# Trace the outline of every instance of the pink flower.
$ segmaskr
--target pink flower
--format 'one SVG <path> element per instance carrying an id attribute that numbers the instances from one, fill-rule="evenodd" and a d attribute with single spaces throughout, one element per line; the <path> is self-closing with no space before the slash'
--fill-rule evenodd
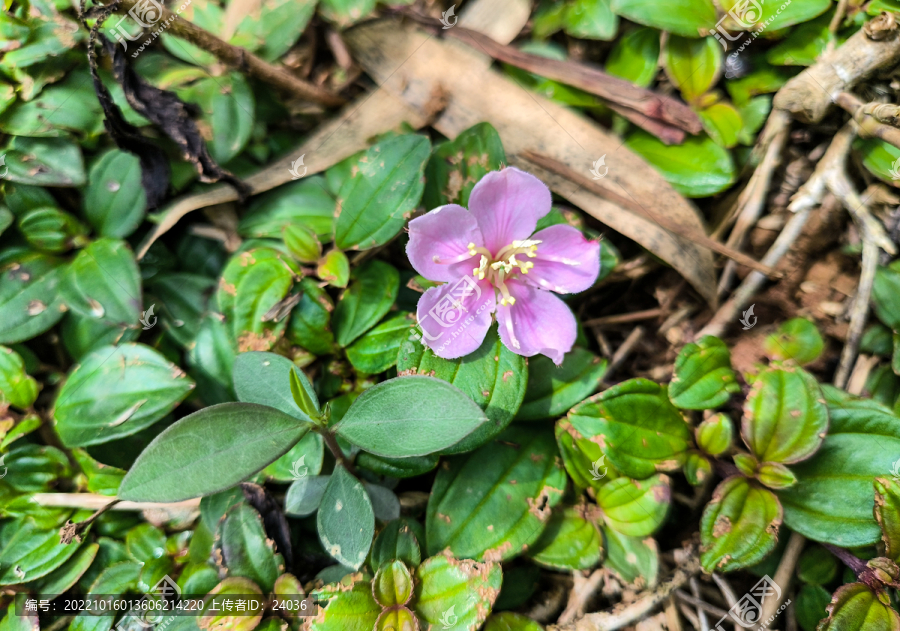
<path id="1" fill-rule="evenodd" d="M 428 280 L 447 283 L 426 291 L 418 302 L 417 315 L 423 334 L 423 342 L 440 357 L 450 359 L 464 356 L 476 350 L 484 340 L 496 312 L 501 340 L 512 351 L 523 356 L 546 355 L 559 365 L 576 339 L 576 319 L 564 302 L 552 293 L 577 293 L 591 287 L 599 273 L 599 243 L 586 239 L 580 231 L 568 225 L 554 225 L 535 233 L 537 222 L 551 210 L 551 194 L 547 187 L 531 174 L 510 167 L 489 173 L 476 184 L 470 196 L 468 210 L 456 204 L 441 206 L 410 222 L 407 254 L 414 269 Z"/>

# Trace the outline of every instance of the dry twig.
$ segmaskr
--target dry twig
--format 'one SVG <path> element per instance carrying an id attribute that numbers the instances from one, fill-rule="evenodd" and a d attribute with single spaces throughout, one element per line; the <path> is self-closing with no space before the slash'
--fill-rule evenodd
<path id="1" fill-rule="evenodd" d="M 687 583 L 691 577 L 696 575 L 700 570 L 699 560 L 695 550 L 690 550 L 684 562 L 677 567 L 671 579 L 650 590 L 644 591 L 633 603 L 618 606 L 609 611 L 588 614 L 576 621 L 563 625 L 556 625 L 548 627 L 548 631 L 615 631 L 629 625 L 643 617 L 669 598 L 672 593 Z"/>
<path id="2" fill-rule="evenodd" d="M 191 43 L 212 54 L 222 62 L 299 98 L 329 106 L 338 106 L 345 103 L 344 99 L 320 87 L 300 79 L 284 68 L 269 63 L 240 47 L 231 45 L 205 30 L 182 18 L 161 6 L 160 22 L 169 24 L 168 32 Z M 133 8 L 140 0 L 119 0 L 119 4 L 127 11 Z"/>

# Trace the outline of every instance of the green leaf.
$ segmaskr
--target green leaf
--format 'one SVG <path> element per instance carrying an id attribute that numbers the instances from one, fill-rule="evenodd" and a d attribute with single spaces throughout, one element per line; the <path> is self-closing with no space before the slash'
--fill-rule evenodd
<path id="1" fill-rule="evenodd" d="M 109 325 L 125 329 L 138 327 L 141 316 L 141 288 L 140 273 L 130 247 L 124 241 L 102 238 L 95 241 L 79 253 L 68 269 L 65 277 L 60 285 L 60 293 L 67 306 L 78 314 L 99 320 Z"/>
<path id="2" fill-rule="evenodd" d="M 819 624 L 817 631 L 900 631 L 900 615 L 888 605 L 881 602 L 878 597 L 869 587 L 862 583 L 852 583 L 841 586 L 834 594 L 831 603 L 828 607 L 828 617 Z"/>
<path id="3" fill-rule="evenodd" d="M 690 429 L 678 410 L 670 404 L 663 387 L 645 379 L 631 379 L 590 398 L 572 409 L 568 416 L 572 425 L 583 437 L 597 441 L 612 465 L 623 474 L 634 479 L 645 479 L 659 471 L 676 470 L 684 460 L 690 440 Z"/>
<path id="4" fill-rule="evenodd" d="M 38 383 L 31 377 L 26 374 L 24 362 L 19 354 L 7 347 L 0 346 L 0 403 L 7 403 L 24 410 L 30 407 L 37 397 L 39 390 Z"/>
<path id="5" fill-rule="evenodd" d="M 292 516 L 305 517 L 317 511 L 320 505 L 331 476 L 327 475 L 317 475 L 313 476 L 303 476 L 296 480 L 289 488 L 285 498 L 285 513 Z"/>
<path id="6" fill-rule="evenodd" d="M 126 471 L 115 467 L 103 464 L 95 460 L 83 449 L 73 449 L 72 454 L 88 480 L 87 487 L 88 491 L 99 494 L 114 497 L 117 492 Z"/>
<path id="7" fill-rule="evenodd" d="M 408 568 L 400 560 L 394 560 L 380 567 L 376 573 L 372 583 L 373 591 L 376 601 L 384 607 L 392 607 L 398 605 L 405 605 L 412 597 L 413 579 Z"/>
<path id="8" fill-rule="evenodd" d="M 625 145 L 641 156 L 657 169 L 668 182 L 680 193 L 691 198 L 711 196 L 730 187 L 736 175 L 733 161 L 729 152 L 707 136 L 690 136 L 680 145 L 666 145 L 654 136 L 639 129 L 627 137 Z"/>
<path id="9" fill-rule="evenodd" d="M 89 222 L 101 236 L 120 238 L 127 237 L 141 224 L 146 208 L 146 194 L 142 184 L 140 160 L 134 155 L 117 149 L 112 149 L 102 155 L 98 161 L 91 167 L 84 203 L 85 213 Z"/>
<path id="10" fill-rule="evenodd" d="M 411 630 L 416 628 L 418 624 L 416 616 L 406 606 L 395 606 L 384 610 L 379 617 L 373 631 L 393 631 L 397 629 L 407 629 Z"/>
<path id="11" fill-rule="evenodd" d="M 575 484 L 582 489 L 592 487 L 597 491 L 610 480 L 618 477 L 617 471 L 605 464 L 605 457 L 598 443 L 585 438 L 573 427 L 568 419 L 564 418 L 557 422 L 555 432 L 557 443 L 566 469 Z"/>
<path id="12" fill-rule="evenodd" d="M 37 253 L 28 253 L 2 269 L 2 282 L 0 282 L 0 343 L 9 344 L 27 340 L 46 331 L 62 318 L 64 310 L 58 288 L 66 269 L 61 259 Z"/>
<path id="13" fill-rule="evenodd" d="M 604 526 L 603 533 L 607 548 L 607 557 L 604 563 L 604 567 L 611 569 L 625 582 L 629 584 L 634 584 L 638 587 L 645 587 L 655 584 L 659 565 L 658 551 L 656 541 L 651 537 L 643 539 L 624 535 Z"/>
<path id="14" fill-rule="evenodd" d="M 274 353 L 254 351 L 240 354 L 236 357 L 233 370 L 234 388 L 239 400 L 245 402 L 269 406 L 296 418 L 309 423 L 314 422 L 309 410 L 302 410 L 293 397 L 292 379 L 299 379 L 305 393 L 313 407 L 312 411 L 317 417 L 319 408 L 318 400 L 314 390 L 305 375 L 287 358 Z"/>
<path id="15" fill-rule="evenodd" d="M 776 462 L 790 464 L 809 458 L 820 448 L 828 430 L 828 410 L 815 378 L 801 368 L 768 368 L 759 374 L 752 385 L 745 407 L 741 428 L 741 435 L 753 454 L 761 461 Z"/>
<path id="16" fill-rule="evenodd" d="M 198 381 L 199 390 L 205 401 L 211 403 L 233 401 L 235 397 L 232 391 L 232 369 L 235 355 L 226 326 L 215 314 L 209 313 L 202 319 L 195 341 L 187 353 L 187 361 Z"/>
<path id="17" fill-rule="evenodd" d="M 193 345 L 200 330 L 207 300 L 216 285 L 215 280 L 205 275 L 181 272 L 156 274 L 148 283 L 148 291 L 159 300 L 159 321 L 175 341 L 187 348 Z"/>
<path id="18" fill-rule="evenodd" d="M 616 40 L 606 62 L 605 70 L 609 74 L 626 79 L 641 87 L 647 87 L 652 83 L 655 77 L 659 61 L 660 47 L 660 34 L 656 29 L 642 27 L 633 30 Z"/>
<path id="19" fill-rule="evenodd" d="M 483 629 L 485 631 L 543 631 L 543 627 L 525 615 L 508 611 L 501 612 L 492 614 L 488 619 Z"/>
<path id="20" fill-rule="evenodd" d="M 73 556 L 51 573 L 29 586 L 32 593 L 43 594 L 61 594 L 71 589 L 84 574 L 94 561 L 98 554 L 100 547 L 97 543 L 82 545 Z"/>
<path id="21" fill-rule="evenodd" d="M 323 256 L 318 262 L 316 271 L 316 275 L 333 286 L 342 288 L 347 286 L 350 276 L 350 265 L 349 260 L 345 254 L 340 250 L 336 249 L 332 249 Z"/>
<path id="22" fill-rule="evenodd" d="M 155 423 L 173 410 L 194 389 L 194 382 L 180 369 L 151 348 L 140 344 L 124 344 L 118 347 L 104 346 L 89 354 L 77 365 L 61 388 L 55 406 L 56 429 L 63 443 L 70 447 L 95 445 L 133 434 Z"/>
<path id="23" fill-rule="evenodd" d="M 82 155 L 78 145 L 66 138 L 32 138 L 20 136 L 14 136 L 0 153 L 5 154 L 6 165 L 8 169 L 4 179 L 14 182 L 44 186 L 73 187 L 82 186 L 86 181 Z"/>
<path id="24" fill-rule="evenodd" d="M 242 151 L 250 138 L 254 123 L 255 101 L 252 90 L 239 72 L 231 72 L 221 76 L 202 79 L 181 93 L 182 98 L 195 103 L 201 110 L 203 119 L 209 132 L 207 143 L 211 156 L 220 164 L 226 163 Z"/>
<path id="25" fill-rule="evenodd" d="M 584 511 L 576 507 L 562 507 L 554 510 L 544 532 L 527 555 L 538 564 L 553 570 L 582 570 L 594 568 L 600 561 L 602 552 L 602 539 L 597 526 L 585 516 Z"/>
<path id="26" fill-rule="evenodd" d="M 860 139 L 854 141 L 854 147 L 858 152 L 866 169 L 881 180 L 896 185 L 899 178 L 895 179 L 894 174 L 900 174 L 900 163 L 896 162 L 900 159 L 900 149 L 882 140 L 876 138 Z M 898 313 L 890 316 L 893 320 L 898 318 Z M 878 303 L 877 295 L 875 298 L 876 310 Z"/>
<path id="27" fill-rule="evenodd" d="M 794 613 L 798 623 L 803 631 L 815 631 L 820 621 L 827 617 L 827 608 L 831 601 L 831 594 L 821 586 L 807 584 L 800 588 L 794 601 Z"/>
<path id="28" fill-rule="evenodd" d="M 717 19 L 716 9 L 711 0 L 674 0 L 666 4 L 665 10 L 660 10 L 660 5 L 654 0 L 611 0 L 611 6 L 613 11 L 619 15 L 635 22 L 660 29 L 685 37 L 701 37 L 715 26 Z"/>
<path id="29" fill-rule="evenodd" d="M 797 564 L 797 575 L 801 581 L 814 585 L 826 585 L 832 583 L 838 575 L 839 563 L 832 553 L 820 545 L 811 544 L 806 546 Z M 823 615 L 825 607 L 823 604 L 822 609 Z"/>
<path id="30" fill-rule="evenodd" d="M 778 530 L 782 522 L 782 509 L 776 496 L 771 492 L 740 476 L 732 476 L 718 485 L 701 518 L 702 568 L 707 572 L 727 572 L 753 565 L 761 561 L 776 547 Z"/>
<path id="31" fill-rule="evenodd" d="M 14 215 L 4 206 L 0 206 L 0 236 L 14 221 Z"/>
<path id="32" fill-rule="evenodd" d="M 460 390 L 441 380 L 423 376 L 408 376 L 389 380 L 366 390 L 355 401 L 333 430 L 346 440 L 376 455 L 399 458 L 426 455 L 454 445 L 487 421 L 484 412 Z"/>
<path id="33" fill-rule="evenodd" d="M 713 456 L 718 456 L 724 453 L 731 447 L 733 434 L 733 425 L 729 416 L 721 413 L 713 415 L 698 425 L 695 431 L 695 435 L 698 446 L 705 452 Z"/>
<path id="34" fill-rule="evenodd" d="M 427 165 L 425 173 L 426 178 L 423 199 L 424 207 L 431 209 L 451 203 L 467 206 L 469 196 L 476 183 L 489 172 L 507 164 L 507 158 L 498 133 L 490 123 L 482 122 L 462 132 L 453 140 L 449 140 L 435 146 Z"/>
<path id="35" fill-rule="evenodd" d="M 634 480 L 624 477 L 617 478 L 604 485 L 597 494 L 597 501 L 603 512 L 606 525 L 624 535 L 639 537 L 650 535 L 658 529 L 665 520 L 671 501 L 670 479 L 664 475 L 657 475 L 645 480 Z"/>
<path id="36" fill-rule="evenodd" d="M 437 467 L 439 458 L 438 454 L 431 454 L 426 456 L 406 458 L 389 458 L 377 456 L 362 451 L 357 457 L 356 464 L 380 475 L 392 477 L 400 479 L 414 477 L 425 474 Z"/>
<path id="37" fill-rule="evenodd" d="M 732 148 L 737 144 L 744 125 L 740 113 L 732 104 L 719 101 L 697 111 L 699 117 L 704 129 L 713 141 L 726 148 Z"/>
<path id="38" fill-rule="evenodd" d="M 568 4 L 565 17 L 565 32 L 572 37 L 587 39 L 595 39 L 609 41 L 614 39 L 618 30 L 619 18 L 610 8 L 610 0 L 575 0 Z"/>
<path id="39" fill-rule="evenodd" d="M 731 30 L 745 30 L 758 29 L 761 25 L 765 25 L 765 29 L 773 31 L 804 22 L 821 15 L 834 5 L 830 0 L 792 0 L 788 10 L 784 10 L 786 5 L 774 3 L 760 3 L 751 8 L 737 0 L 722 0 L 721 5 L 728 18 L 725 23 L 725 27 Z"/>
<path id="40" fill-rule="evenodd" d="M 774 463 L 768 462 L 760 465 L 756 473 L 756 478 L 765 486 L 772 489 L 782 489 L 787 488 L 796 483 L 796 478 L 789 468 L 780 463 Z"/>
<path id="41" fill-rule="evenodd" d="M 516 421 L 535 420 L 556 417 L 566 413 L 572 406 L 594 393 L 599 386 L 607 367 L 607 361 L 582 348 L 574 347 L 571 351 L 565 354 L 562 365 L 557 368 L 547 356 L 539 355 L 529 359 L 529 375 L 528 384 L 521 407 L 516 415 Z"/>
<path id="42" fill-rule="evenodd" d="M 896 262 L 887 267 L 879 267 L 876 273 L 873 289 L 873 303 L 879 319 L 895 331 L 900 331 L 900 262 Z M 900 159 L 900 149 L 898 149 L 898 159 Z"/>
<path id="43" fill-rule="evenodd" d="M 0 550 L 0 585 L 12 585 L 34 580 L 45 576 L 60 566 L 76 552 L 80 546 L 76 543 L 68 544 L 61 544 L 57 529 L 47 530 L 40 530 L 31 518 L 22 521 Z"/>
<path id="44" fill-rule="evenodd" d="M 302 280 L 299 285 L 302 295 L 301 299 L 292 311 L 286 335 L 290 341 L 317 355 L 324 355 L 334 352 L 335 348 L 334 336 L 330 327 L 331 312 L 334 308 L 333 302 L 326 292 L 316 284 L 314 280 L 307 277 Z"/>
<path id="45" fill-rule="evenodd" d="M 801 365 L 810 363 L 818 358 L 824 348 L 824 342 L 815 324 L 806 318 L 794 318 L 782 324 L 775 333 L 767 336 L 764 346 L 767 354 L 772 358 L 778 360 L 793 360 Z"/>
<path id="46" fill-rule="evenodd" d="M 270 313 L 289 293 L 294 283 L 299 277 L 299 271 L 287 256 L 271 248 L 259 248 L 237 254 L 231 258 L 223 271 L 217 295 L 217 301 L 239 352 L 269 350 L 281 336 L 286 326 L 286 318 L 275 323 Z"/>
<path id="47" fill-rule="evenodd" d="M 357 371 L 368 374 L 377 374 L 385 371 L 396 364 L 398 353 L 410 329 L 410 324 L 415 321 L 412 313 L 402 311 L 390 315 L 377 326 L 347 348 L 347 358 Z"/>
<path id="48" fill-rule="evenodd" d="M 414 567 L 419 565 L 421 561 L 421 550 L 417 537 L 406 518 L 401 518 L 389 522 L 376 537 L 373 543 L 370 558 L 371 565 L 375 570 L 388 562 L 396 559 Z"/>
<path id="49" fill-rule="evenodd" d="M 499 564 L 490 562 L 479 563 L 464 559 L 456 559 L 446 553 L 426 559 L 416 570 L 414 609 L 419 618 L 432 628 L 449 624 L 456 631 L 474 631 L 480 627 L 487 617 L 499 593 L 502 580 L 502 572 Z"/>
<path id="50" fill-rule="evenodd" d="M 293 256 L 302 263 L 314 263 L 318 261 L 322 254 L 322 246 L 315 234 L 311 229 L 301 225 L 290 225 L 284 228 L 283 238 L 285 245 Z"/>
<path id="51" fill-rule="evenodd" d="M 896 480 L 883 477 L 874 479 L 875 495 L 874 515 L 882 531 L 882 540 L 885 546 L 885 556 L 895 561 L 900 557 L 900 484 Z"/>
<path id="52" fill-rule="evenodd" d="M 142 567 L 139 563 L 128 561 L 114 563 L 101 572 L 90 586 L 89 595 L 121 595 L 128 591 L 136 589 Z M 110 629 L 113 622 L 113 617 L 100 617 L 80 612 L 75 618 L 70 626 L 70 631 L 101 631 Z"/>
<path id="53" fill-rule="evenodd" d="M 550 516 L 550 509 L 561 499 L 566 481 L 565 472 L 557 461 L 558 452 L 549 432 L 523 426 L 505 431 L 498 439 L 469 454 L 448 459 L 438 472 L 428 504 L 426 523 L 428 551 L 434 553 L 445 550 L 460 558 L 473 558 L 497 561 L 518 555 L 538 539 Z"/>
<path id="54" fill-rule="evenodd" d="M 4 482 L 20 493 L 32 493 L 46 490 L 59 479 L 70 476 L 69 464 L 64 452 L 52 446 L 27 443 L 23 442 L 17 445 L 5 456 L 7 460 L 4 467 L 4 471 L 9 470 Z"/>
<path id="55" fill-rule="evenodd" d="M 230 631 L 252 631 L 258 627 L 263 615 L 262 606 L 260 603 L 260 609 L 249 611 L 240 615 L 233 616 L 226 613 L 208 613 L 197 619 L 196 626 L 202 629 L 222 629 L 226 628 Z M 208 611 L 223 611 L 224 607 L 220 604 L 216 606 L 208 603 L 223 602 L 225 596 L 257 596 L 250 601 L 259 603 L 263 601 L 261 589 L 249 579 L 240 577 L 230 577 L 225 579 L 209 592 L 210 599 L 206 600 Z"/>
<path id="56" fill-rule="evenodd" d="M 334 22 L 339 28 L 343 29 L 360 20 L 370 15 L 375 8 L 376 0 L 321 0 L 319 11 L 321 16 L 330 21 Z"/>
<path id="57" fill-rule="evenodd" d="M 694 486 L 700 486 L 712 475 L 713 471 L 712 465 L 707 457 L 696 452 L 689 453 L 684 466 L 683 471 L 688 483 Z"/>
<path id="58" fill-rule="evenodd" d="M 723 58 L 721 46 L 714 38 L 706 37 L 699 39 L 694 35 L 683 37 L 676 35 L 670 35 L 663 50 L 664 68 L 667 75 L 675 86 L 680 90 L 684 99 L 689 102 L 694 101 L 704 94 L 714 85 L 721 73 Z"/>
<path id="59" fill-rule="evenodd" d="M 238 26 L 235 34 L 236 38 L 251 37 L 255 44 L 252 49 L 266 61 L 273 62 L 285 54 L 293 45 L 306 28 L 316 8 L 317 0 L 267 0 L 261 4 L 258 14 L 254 12 L 244 18 Z"/>
<path id="60" fill-rule="evenodd" d="M 324 441 L 320 434 L 310 432 L 305 436 L 286 453 L 263 470 L 263 474 L 276 481 L 283 482 L 290 482 L 304 477 L 317 475 L 321 471 L 324 455 Z"/>
<path id="61" fill-rule="evenodd" d="M 382 609 L 375 600 L 372 593 L 371 584 L 367 581 L 361 581 L 353 584 L 349 589 L 343 586 L 327 603 L 327 607 L 314 618 L 309 619 L 311 631 L 373 631 L 377 619 Z"/>
<path id="62" fill-rule="evenodd" d="M 740 143 L 747 146 L 751 146 L 755 144 L 756 135 L 768 118 L 772 104 L 772 97 L 767 95 L 752 98 L 738 108 L 742 122 L 742 127 L 739 134 L 738 139 Z"/>
<path id="63" fill-rule="evenodd" d="M 273 543 L 268 539 L 261 519 L 256 510 L 247 504 L 242 503 L 234 506 L 227 512 L 220 528 L 220 542 L 224 564 L 228 571 L 228 575 L 249 578 L 267 593 L 271 592 L 279 575 L 280 556 L 275 553 Z"/>
<path id="64" fill-rule="evenodd" d="M 18 222 L 18 227 L 28 243 L 37 250 L 58 254 L 80 245 L 84 245 L 87 229 L 73 215 L 52 207 L 32 209 L 21 215 Z"/>
<path id="65" fill-rule="evenodd" d="M 335 201 L 327 191 L 324 178 L 318 174 L 288 183 L 253 198 L 238 226 L 238 233 L 245 238 L 251 237 L 281 239 L 286 228 L 292 226 L 301 226 L 311 229 L 322 243 L 332 240 L 335 206 Z"/>
<path id="66" fill-rule="evenodd" d="M 342 466 L 337 466 L 334 471 L 325 490 L 317 515 L 317 528 L 324 550 L 343 565 L 357 569 L 365 562 L 374 534 L 374 515 L 371 501 L 363 485 Z"/>
<path id="67" fill-rule="evenodd" d="M 399 287 L 399 272 L 391 265 L 379 260 L 374 260 L 352 272 L 351 276 L 352 282 L 343 294 L 335 308 L 333 320 L 336 339 L 340 346 L 346 347 L 361 336 L 385 316 L 397 298 Z"/>
<path id="68" fill-rule="evenodd" d="M 432 351 L 417 343 L 408 342 L 401 346 L 397 365 L 398 375 L 429 375 L 448 382 L 463 392 L 483 410 L 489 420 L 457 444 L 443 453 L 460 453 L 471 450 L 482 445 L 505 429 L 513 419 L 524 397 L 529 372 L 524 358 L 512 352 L 503 345 L 495 331 L 491 331 L 477 350 L 463 358 L 448 360 L 437 357 Z"/>
<path id="69" fill-rule="evenodd" d="M 248 403 L 226 403 L 208 407 L 183 418 L 169 427 L 155 438 L 140 455 L 123 481 L 119 493 L 119 498 L 137 501 L 173 502 L 209 494 L 232 487 L 261 470 L 288 450 L 306 434 L 310 425 L 269 407 Z"/>
<path id="70" fill-rule="evenodd" d="M 126 550 L 129 557 L 134 561 L 143 564 L 165 556 L 165 549 L 166 537 L 163 531 L 148 523 L 143 523 L 128 531 L 126 538 Z"/>
<path id="71" fill-rule="evenodd" d="M 718 338 L 711 336 L 705 336 L 698 342 L 685 345 L 676 358 L 674 368 L 674 375 L 668 387 L 669 398 L 675 406 L 684 409 L 712 409 L 720 407 L 726 403 L 733 394 L 741 390 L 731 366 L 730 354 L 726 345 Z"/>
<path id="72" fill-rule="evenodd" d="M 430 143 L 425 136 L 408 134 L 386 138 L 378 142 L 367 150 L 342 186 L 338 196 L 339 213 L 335 225 L 335 244 L 340 250 L 359 249 L 369 249 L 386 243 L 398 233 L 421 199 L 424 186 L 423 171 L 430 154 Z"/>
<path id="73" fill-rule="evenodd" d="M 790 36 L 768 50 L 765 58 L 768 63 L 774 65 L 799 66 L 811 66 L 825 51 L 828 43 L 832 36 L 829 27 L 832 15 L 824 15 L 819 18 L 802 24 L 790 32 Z"/>
<path id="74" fill-rule="evenodd" d="M 52 137 L 67 137 L 71 132 L 87 136 L 96 136 L 103 130 L 102 121 L 102 110 L 92 88 L 91 80 L 86 69 L 80 68 L 69 73 L 63 80 L 44 89 L 32 100 L 19 100 L 6 110 L 0 118 L 0 131 L 11 136 Z"/>

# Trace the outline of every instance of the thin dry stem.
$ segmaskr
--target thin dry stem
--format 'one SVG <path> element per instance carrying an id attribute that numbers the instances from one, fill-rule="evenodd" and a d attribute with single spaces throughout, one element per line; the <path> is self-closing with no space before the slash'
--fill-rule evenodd
<path id="1" fill-rule="evenodd" d="M 781 596 L 777 598 L 768 598 L 764 601 L 759 621 L 763 622 L 769 619 L 778 610 L 787 594 L 793 574 L 806 540 L 804 536 L 796 532 L 792 532 L 785 549 L 773 580 L 781 588 Z M 758 624 L 755 631 L 760 631 L 764 628 Z"/>
<path id="2" fill-rule="evenodd" d="M 212 54 L 222 62 L 296 97 L 330 106 L 338 106 L 345 103 L 344 99 L 320 87 L 300 79 L 284 68 L 270 64 L 242 48 L 230 44 L 163 7 L 159 23 L 169 23 L 168 33 L 185 40 Z M 133 8 L 140 0 L 119 0 L 119 4 L 127 11 Z"/>
<path id="3" fill-rule="evenodd" d="M 675 591 L 683 586 L 700 571 L 700 563 L 695 551 L 691 549 L 686 555 L 685 561 L 676 569 L 672 578 L 652 589 L 642 592 L 635 601 L 629 604 L 615 607 L 609 611 L 588 614 L 576 621 L 565 625 L 557 625 L 548 627 L 548 631 L 615 631 L 629 625 L 642 618 L 668 599 Z"/>

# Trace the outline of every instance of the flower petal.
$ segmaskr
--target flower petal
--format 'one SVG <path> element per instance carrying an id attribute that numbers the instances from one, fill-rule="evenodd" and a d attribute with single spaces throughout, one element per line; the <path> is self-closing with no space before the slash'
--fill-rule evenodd
<path id="1" fill-rule="evenodd" d="M 419 274 L 432 281 L 455 282 L 463 276 L 471 276 L 474 268 L 478 266 L 479 257 L 469 255 L 468 244 L 473 243 L 478 247 L 483 246 L 483 238 L 475 217 L 463 207 L 455 204 L 449 204 L 435 209 L 409 222 L 409 242 L 407 246 L 407 255 L 413 267 Z M 445 261 L 456 261 L 449 264 Z"/>
<path id="2" fill-rule="evenodd" d="M 520 279 L 541 288 L 558 293 L 577 293 L 588 289 L 596 280 L 600 270 L 600 242 L 588 240 L 581 231 L 569 225 L 560 224 L 549 227 L 534 234 L 531 239 L 542 241 L 537 247 L 536 257 L 529 259 L 535 265 Z"/>
<path id="3" fill-rule="evenodd" d="M 528 357 L 538 354 L 546 355 L 558 365 L 562 363 L 564 354 L 572 348 L 577 335 L 575 318 L 568 306 L 559 298 L 553 294 L 516 280 L 510 280 L 505 284 L 516 301 L 514 305 L 497 305 L 497 314 L 501 341 L 513 352 Z"/>
<path id="4" fill-rule="evenodd" d="M 547 214 L 551 208 L 551 194 L 546 185 L 534 176 L 513 167 L 507 167 L 502 170 L 488 173 L 475 185 L 469 198 L 469 210 L 476 218 L 483 234 L 485 246 L 495 256 L 500 249 L 510 244 L 515 240 L 526 240 L 534 232 L 538 220 Z"/>
<path id="5" fill-rule="evenodd" d="M 445 359 L 452 359 L 466 355 L 476 350 L 481 344 L 492 323 L 491 315 L 496 307 L 495 290 L 487 280 L 477 281 L 471 275 L 462 277 L 453 283 L 449 283 L 427 290 L 419 300 L 417 308 L 417 317 L 424 344 L 433 350 L 436 355 Z"/>

